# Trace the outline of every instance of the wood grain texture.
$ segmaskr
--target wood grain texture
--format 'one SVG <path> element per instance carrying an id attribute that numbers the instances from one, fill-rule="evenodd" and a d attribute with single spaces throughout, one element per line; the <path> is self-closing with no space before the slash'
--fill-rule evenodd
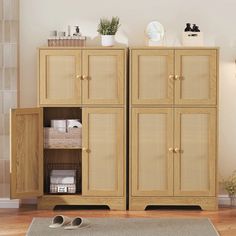
<path id="1" fill-rule="evenodd" d="M 184 105 L 201 105 L 205 104 L 210 105 L 216 105 L 217 101 L 217 82 L 218 78 L 217 61 L 217 50 L 207 50 L 209 49 L 201 50 L 184 50 L 175 50 L 175 75 L 180 76 L 180 78 L 175 81 L 175 104 Z"/>
<path id="2" fill-rule="evenodd" d="M 131 47 L 130 66 L 130 102 L 129 106 L 130 110 L 130 142 L 133 148 L 129 152 L 130 172 L 129 185 L 132 190 L 129 195 L 129 200 L 131 209 L 142 210 L 148 205 L 162 204 L 179 205 L 183 204 L 190 205 L 194 203 L 201 206 L 204 209 L 216 209 L 217 206 L 215 198 L 217 194 L 217 122 L 218 81 L 219 71 L 218 56 L 219 52 L 218 48 L 186 47 Z M 133 173 L 139 173 L 139 168 L 137 164 L 137 154 L 145 143 L 138 144 L 136 138 L 140 135 L 137 131 L 137 116 L 132 110 L 139 109 L 155 109 L 172 109 L 174 114 L 173 123 L 174 131 L 172 135 L 174 143 L 173 148 L 177 148 L 177 152 L 173 154 L 173 161 L 174 165 L 173 172 L 173 182 L 174 188 L 173 197 L 167 197 L 168 195 L 161 197 L 157 194 L 149 197 L 144 193 L 136 196 L 132 195 L 133 190 L 138 186 Z M 173 50 L 174 56 L 172 57 L 173 69 L 174 80 L 172 88 L 174 97 L 171 102 L 166 104 L 159 100 L 153 101 L 150 100 L 145 103 L 138 99 L 141 84 L 138 79 L 142 73 L 145 79 L 145 75 L 140 68 L 140 57 L 145 56 L 155 56 L 156 51 L 161 53 L 166 50 L 169 51 Z M 196 112 L 196 124 L 195 129 L 199 129 L 194 132 L 194 122 L 191 124 L 182 118 L 182 123 L 180 123 L 180 113 L 188 110 L 193 112 L 192 118 Z M 196 162 L 190 161 L 195 152 L 193 146 L 197 148 L 198 158 Z M 185 142 L 186 155 L 182 154 L 178 151 Z M 146 72 L 147 78 L 150 74 L 150 67 Z M 150 61 L 149 66 L 153 63 L 153 59 L 149 58 Z M 181 138 L 181 132 L 185 134 Z M 152 182 L 149 177 L 146 180 Z M 182 198 L 176 197 L 181 195 Z"/>
<path id="3" fill-rule="evenodd" d="M 217 131 L 216 122 L 216 108 L 179 108 L 175 110 L 175 147 L 179 148 L 181 151 L 175 154 L 174 168 L 175 172 L 174 180 L 175 184 L 174 191 L 175 196 L 216 196 L 216 178 L 217 174 L 216 163 L 216 135 Z"/>
<path id="4" fill-rule="evenodd" d="M 83 51 L 79 48 L 67 50 L 62 48 L 58 49 L 54 48 L 41 48 L 39 49 L 38 90 L 39 96 L 38 100 L 40 106 L 81 106 L 81 104 L 99 104 L 101 105 L 124 104 L 125 99 L 126 63 L 126 49 L 120 48 L 106 50 L 100 48 L 92 49 L 83 48 Z"/>
<path id="5" fill-rule="evenodd" d="M 168 76 L 174 75 L 174 50 L 131 50 L 131 61 L 130 65 L 131 81 L 131 98 L 132 104 L 173 104 L 173 89 L 174 83 L 173 78 Z"/>
<path id="6" fill-rule="evenodd" d="M 35 217 L 52 217 L 58 214 L 59 215 L 61 214 L 66 215 L 72 218 L 78 216 L 78 215 L 84 218 L 89 217 L 101 218 L 105 217 L 114 218 L 118 217 L 127 218 L 183 218 L 208 218 L 210 219 L 221 236 L 236 236 L 236 208 L 220 208 L 216 211 L 208 211 L 176 209 L 172 209 L 145 211 L 120 211 L 98 210 L 59 210 L 55 211 L 49 210 L 36 210 L 34 206 L 28 206 L 23 208 L 17 209 L 0 209 L 0 235 L 17 236 L 24 236 L 34 216 Z"/>
<path id="7" fill-rule="evenodd" d="M 82 72 L 84 79 L 82 83 L 83 94 L 82 103 L 85 104 L 124 104 L 124 99 L 125 75 L 126 55 L 125 50 L 114 50 L 83 50 L 82 59 L 83 63 Z"/>
<path id="8" fill-rule="evenodd" d="M 39 81 L 38 86 L 39 84 L 39 104 L 42 106 L 47 104 L 54 105 L 81 104 L 81 78 L 82 74 L 81 67 L 81 50 L 53 50 L 49 49 L 47 50 L 39 50 L 39 75 L 38 77 Z"/>
<path id="9" fill-rule="evenodd" d="M 132 153 L 132 165 L 131 169 L 132 187 L 132 196 L 173 196 L 173 153 L 168 150 L 173 147 L 173 113 L 171 108 L 132 108 L 132 141 L 131 145 Z"/>
<path id="10" fill-rule="evenodd" d="M 27 109 L 12 109 L 11 112 L 11 166 L 10 170 L 11 178 L 11 198 L 20 198 L 36 196 L 41 196 L 43 192 L 43 114 L 41 108 L 29 108 Z"/>
<path id="11" fill-rule="evenodd" d="M 174 206 L 178 205 L 183 206 L 199 206 L 204 210 L 217 210 L 218 208 L 218 202 L 216 197 L 178 197 L 175 196 L 171 197 L 132 197 L 130 198 L 130 202 L 129 209 L 132 210 L 137 210 L 135 211 L 144 210 L 148 206 L 157 206 L 170 205 Z"/>
<path id="12" fill-rule="evenodd" d="M 83 146 L 84 150 L 82 155 L 83 159 L 82 164 L 82 186 L 83 190 L 82 192 L 84 196 L 122 196 L 124 192 L 123 179 L 125 176 L 124 165 L 125 159 L 124 138 L 124 114 L 122 108 L 85 108 L 83 111 Z"/>
<path id="13" fill-rule="evenodd" d="M 39 198 L 38 199 L 38 209 L 52 209 L 57 205 L 76 205 L 85 206 L 94 205 L 107 206 L 112 210 L 125 210 L 126 208 L 126 201 L 124 197 L 105 197 L 107 196 L 99 197 L 93 197 L 78 195 L 45 195 Z"/>

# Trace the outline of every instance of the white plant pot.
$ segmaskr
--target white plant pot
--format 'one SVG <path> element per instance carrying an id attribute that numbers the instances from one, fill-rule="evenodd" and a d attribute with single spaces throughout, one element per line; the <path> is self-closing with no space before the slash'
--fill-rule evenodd
<path id="1" fill-rule="evenodd" d="M 114 35 L 101 35 L 101 42 L 102 46 L 113 46 L 114 44 Z"/>

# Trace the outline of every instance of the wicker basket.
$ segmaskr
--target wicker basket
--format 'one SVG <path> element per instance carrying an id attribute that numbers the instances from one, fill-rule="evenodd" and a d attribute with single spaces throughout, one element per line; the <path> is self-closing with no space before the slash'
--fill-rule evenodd
<path id="1" fill-rule="evenodd" d="M 80 128 L 70 128 L 69 127 L 68 132 L 61 132 L 54 128 L 44 128 L 44 147 L 47 148 L 81 148 L 82 144 L 82 129 Z"/>

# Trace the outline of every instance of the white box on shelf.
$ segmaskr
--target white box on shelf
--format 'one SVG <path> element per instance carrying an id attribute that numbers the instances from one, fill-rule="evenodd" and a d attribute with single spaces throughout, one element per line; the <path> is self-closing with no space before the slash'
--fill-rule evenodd
<path id="1" fill-rule="evenodd" d="M 203 44 L 203 32 L 183 32 L 182 37 L 182 42 L 183 46 L 203 46 L 204 42 Z"/>

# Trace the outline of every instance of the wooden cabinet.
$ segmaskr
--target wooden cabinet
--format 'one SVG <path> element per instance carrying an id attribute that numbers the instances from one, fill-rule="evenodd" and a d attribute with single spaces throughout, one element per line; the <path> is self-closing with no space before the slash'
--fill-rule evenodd
<path id="1" fill-rule="evenodd" d="M 83 114 L 83 146 L 84 148 L 82 158 L 83 156 L 82 165 L 82 181 L 83 194 L 87 196 L 123 196 L 123 177 L 124 171 L 122 167 L 125 161 L 123 158 L 125 150 L 124 149 L 123 139 L 124 135 L 124 116 L 122 108 L 85 108 Z"/>
<path id="2" fill-rule="evenodd" d="M 129 51 L 131 55 L 130 64 L 130 142 L 131 146 L 130 155 L 130 179 L 131 187 L 129 203 L 132 210 L 142 210 L 149 205 L 197 205 L 205 209 L 217 209 L 217 106 L 218 50 L 214 48 L 197 49 L 189 48 L 154 48 L 133 48 Z"/>
<path id="3" fill-rule="evenodd" d="M 162 104 L 166 105 L 170 104 L 183 105 L 216 105 L 217 99 L 217 89 L 216 85 L 217 79 L 217 50 L 213 49 L 206 49 L 202 50 L 192 49 L 136 49 L 131 51 L 131 55 L 132 95 L 131 97 L 133 106 L 135 104 L 145 105 L 150 104 Z"/>
<path id="4" fill-rule="evenodd" d="M 11 115 L 11 198 L 29 198 L 33 196 L 38 197 L 38 209 L 52 209 L 57 205 L 106 205 L 115 210 L 126 210 L 126 106 L 124 102 L 126 98 L 126 48 L 76 48 L 72 49 L 60 48 L 45 48 L 39 49 L 39 108 L 13 109 Z M 45 140 L 44 127 L 50 127 L 51 120 L 57 119 L 79 119 L 82 124 L 82 147 L 71 146 L 63 147 L 49 147 L 44 145 Z M 52 194 L 50 190 L 50 174 L 52 169 L 71 169 L 76 170 L 76 190 L 75 194 L 62 193 Z"/>
<path id="5" fill-rule="evenodd" d="M 61 49 L 47 49 L 39 49 L 39 60 L 40 64 L 39 73 L 39 106 L 52 106 L 58 105 L 69 106 L 74 105 L 89 104 L 93 105 L 98 104 L 102 105 L 106 104 L 110 105 L 115 104 L 124 104 L 125 68 L 126 51 L 118 49 L 107 50 L 105 49 Z"/>

